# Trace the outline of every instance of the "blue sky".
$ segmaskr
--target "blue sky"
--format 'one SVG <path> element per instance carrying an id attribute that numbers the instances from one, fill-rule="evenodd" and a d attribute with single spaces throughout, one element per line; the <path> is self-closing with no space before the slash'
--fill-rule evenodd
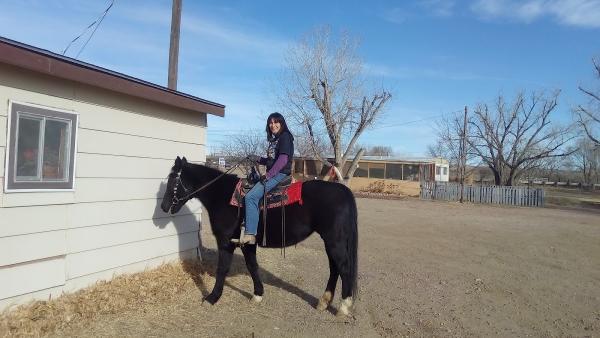
<path id="1" fill-rule="evenodd" d="M 586 99 L 577 91 L 578 84 L 597 89 L 598 81 L 593 77 L 591 57 L 600 57 L 600 0 L 508 0 L 334 1 L 183 1 L 178 90 L 226 105 L 226 118 L 209 117 L 208 145 L 210 150 L 218 149 L 220 143 L 244 129 L 262 129 L 267 115 L 275 109 L 272 91 L 283 66 L 285 52 L 304 34 L 318 26 L 329 25 L 333 32 L 347 31 L 361 40 L 359 54 L 363 59 L 369 82 L 391 90 L 393 98 L 375 129 L 366 132 L 360 142 L 369 145 L 391 145 L 397 156 L 424 156 L 428 144 L 433 143 L 434 117 L 449 114 L 480 102 L 492 102 L 499 93 L 511 97 L 520 90 L 561 90 L 560 103 L 554 117 L 556 122 L 568 123 L 571 119 L 571 108 Z M 80 56 L 81 60 L 166 86 L 172 0 L 141 1 L 137 0 L 116 0 L 114 5 Z M 102 13 L 110 0 L 0 0 L 0 35 L 58 53 Z M 75 43 L 65 55 L 73 57 L 79 52 L 82 43 Z"/>

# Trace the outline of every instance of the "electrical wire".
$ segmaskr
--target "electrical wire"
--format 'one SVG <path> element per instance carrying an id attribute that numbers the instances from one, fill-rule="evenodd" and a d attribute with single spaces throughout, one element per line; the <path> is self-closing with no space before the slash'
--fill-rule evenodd
<path id="1" fill-rule="evenodd" d="M 371 128 L 368 130 L 376 130 L 384 128 L 395 127 L 403 126 L 420 122 L 436 119 L 449 114 L 454 114 L 459 113 L 463 110 L 456 110 L 454 111 L 448 112 L 430 116 L 421 119 L 383 125 Z M 235 136 L 244 136 L 248 134 L 242 131 L 244 130 L 236 129 L 218 129 L 212 130 L 208 129 L 207 132 L 209 134 L 216 137 Z"/>
<path id="2" fill-rule="evenodd" d="M 115 0 L 111 0 L 110 4 L 98 18 L 84 29 L 81 34 L 74 38 L 60 54 L 65 55 L 68 50 L 72 45 L 75 42 L 80 38 L 85 35 L 90 28 L 94 27 L 92 32 L 75 57 L 76 60 L 87 45 L 106 16 L 114 4 Z"/>

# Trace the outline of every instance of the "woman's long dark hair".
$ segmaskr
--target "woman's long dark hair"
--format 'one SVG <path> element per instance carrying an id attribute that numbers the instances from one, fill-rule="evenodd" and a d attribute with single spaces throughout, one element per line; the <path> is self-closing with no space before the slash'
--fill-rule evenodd
<path id="1" fill-rule="evenodd" d="M 282 114 L 278 113 L 279 112 L 274 112 L 268 116 L 266 123 L 266 126 L 267 140 L 271 141 L 286 131 L 292 135 L 293 140 L 293 136 L 290 131 Z M 281 129 L 278 135 L 273 135 L 273 134 L 270 129 L 269 124 L 270 120 L 275 120 L 275 121 L 280 123 L 281 125 Z"/>

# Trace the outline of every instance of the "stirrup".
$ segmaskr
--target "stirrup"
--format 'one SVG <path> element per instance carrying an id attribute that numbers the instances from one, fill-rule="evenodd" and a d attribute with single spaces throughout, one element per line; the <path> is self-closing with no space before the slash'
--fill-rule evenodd
<path id="1" fill-rule="evenodd" d="M 256 243 L 256 236 L 251 234 L 244 234 L 242 238 L 238 239 L 234 238 L 235 239 L 231 239 L 231 242 L 240 246 L 246 245 L 255 245 Z"/>
<path id="2" fill-rule="evenodd" d="M 241 246 L 245 245 L 246 244 L 252 245 L 256 244 L 256 237 L 255 235 L 247 234 L 245 232 L 245 226 L 242 225 L 240 231 L 240 239 L 232 238 L 230 241 L 235 244 Z"/>

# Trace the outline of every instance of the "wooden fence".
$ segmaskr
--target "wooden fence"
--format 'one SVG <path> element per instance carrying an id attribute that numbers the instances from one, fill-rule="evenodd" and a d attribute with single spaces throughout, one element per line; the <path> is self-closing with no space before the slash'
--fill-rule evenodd
<path id="1" fill-rule="evenodd" d="M 524 186 L 477 186 L 465 185 L 463 192 L 463 200 L 467 202 L 479 203 L 496 204 L 519 206 L 540 207 L 544 207 L 544 190 L 541 188 L 531 188 Z M 460 184 L 456 183 L 440 182 L 421 182 L 421 186 L 420 199 L 458 201 L 460 198 Z"/>

